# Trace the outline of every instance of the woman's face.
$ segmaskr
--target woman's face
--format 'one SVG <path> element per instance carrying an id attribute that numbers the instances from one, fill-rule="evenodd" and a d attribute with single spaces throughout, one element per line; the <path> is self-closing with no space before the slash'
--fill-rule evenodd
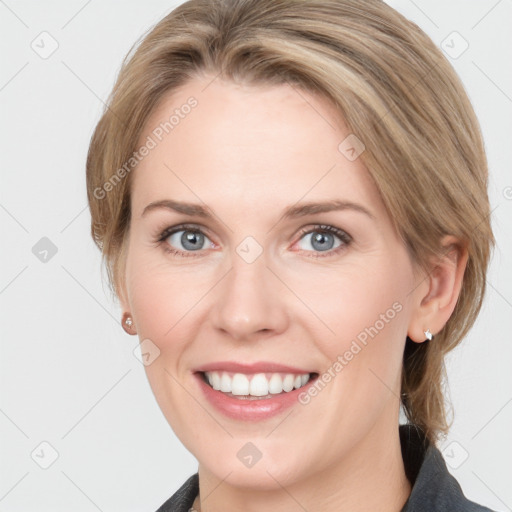
<path id="1" fill-rule="evenodd" d="M 295 482 L 360 455 L 385 450 L 386 439 L 397 434 L 402 353 L 415 305 L 415 274 L 408 253 L 394 229 L 373 182 L 357 154 L 361 149 L 326 100 L 287 85 L 268 87 L 250 87 L 198 77 L 165 99 L 151 115 L 140 142 L 150 149 L 132 175 L 132 208 L 123 307 L 131 313 L 144 350 L 148 380 L 164 415 L 181 441 L 195 455 L 204 471 L 237 485 L 271 489 Z M 233 391 L 214 390 L 203 378 L 206 369 L 214 387 Z M 289 389 L 303 384 L 302 374 L 311 374 L 309 382 L 297 389 Z"/>

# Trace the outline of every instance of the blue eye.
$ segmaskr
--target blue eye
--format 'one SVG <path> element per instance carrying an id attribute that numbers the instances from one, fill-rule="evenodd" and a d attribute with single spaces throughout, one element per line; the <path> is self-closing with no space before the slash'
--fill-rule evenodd
<path id="1" fill-rule="evenodd" d="M 314 250 L 321 251 L 327 251 L 340 246 L 342 242 L 333 235 L 329 233 L 324 233 L 317 231 L 306 234 L 302 239 L 302 241 L 306 241 Z M 309 250 L 307 247 L 302 247 L 302 249 Z"/>
<path id="2" fill-rule="evenodd" d="M 164 247 L 167 252 L 183 256 L 198 256 L 194 253 L 213 246 L 214 245 L 206 235 L 198 228 L 194 226 L 192 227 L 182 225 L 165 229 L 158 237 L 158 242 L 164 243 Z"/>
<path id="3" fill-rule="evenodd" d="M 309 252 L 328 253 L 327 255 L 338 252 L 337 249 L 342 250 L 349 245 L 352 239 L 347 233 L 333 226 L 325 225 L 320 226 L 316 226 L 306 231 L 302 231 L 302 236 L 298 244 L 300 249 Z"/>
<path id="4" fill-rule="evenodd" d="M 181 230 L 169 236 L 168 240 L 170 240 L 171 245 L 176 245 L 177 242 L 181 243 L 185 250 L 190 251 L 197 251 L 201 249 L 204 249 L 207 238 L 202 233 L 191 231 L 185 230 Z"/>

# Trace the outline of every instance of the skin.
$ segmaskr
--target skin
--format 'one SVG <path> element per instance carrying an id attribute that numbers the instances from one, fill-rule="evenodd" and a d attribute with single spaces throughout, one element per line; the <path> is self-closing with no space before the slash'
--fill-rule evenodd
<path id="1" fill-rule="evenodd" d="M 444 257 L 432 263 L 433 272 L 426 274 L 415 266 L 393 226 L 377 190 L 361 159 L 350 161 L 337 148 L 350 133 L 327 100 L 289 86 L 250 87 L 199 76 L 164 98 L 149 118 L 140 143 L 192 95 L 199 103 L 144 159 L 132 174 L 132 209 L 127 256 L 120 300 L 124 311 L 131 315 L 140 340 L 150 339 L 161 353 L 145 370 L 158 404 L 178 437 L 199 462 L 201 511 L 299 511 L 303 510 L 400 511 L 412 489 L 404 473 L 397 427 L 398 421 L 401 363 L 406 335 L 423 343 L 427 327 L 435 334 L 444 326 L 456 304 L 467 255 L 454 245 Z M 225 417 L 205 400 L 192 373 L 199 365 L 221 360 L 245 362 L 274 361 L 322 373 L 328 369 L 366 327 L 372 326 L 396 302 L 402 308 L 308 405 L 297 404 L 272 419 L 255 422 L 239 421 Z M 297 202 L 346 200 L 364 207 L 370 215 L 351 209 L 320 213 L 285 220 L 281 218 L 285 208 Z M 168 247 L 187 252 L 179 240 L 182 232 L 161 242 L 155 241 L 165 228 L 185 223 L 201 227 L 207 238 L 205 248 L 182 255 L 165 252 Z M 193 217 L 161 208 L 141 214 L 150 202 L 169 199 L 206 205 L 215 213 L 213 218 Z M 314 248 L 309 234 L 318 224 L 334 226 L 348 233 L 353 241 L 345 245 L 334 235 L 334 248 L 324 252 Z M 264 251 L 253 263 L 247 263 L 235 250 L 248 235 L 254 238 Z M 236 453 L 249 441 L 263 454 L 261 460 L 251 468 L 244 467 Z M 447 238 L 443 242 L 448 249 L 456 240 Z"/>

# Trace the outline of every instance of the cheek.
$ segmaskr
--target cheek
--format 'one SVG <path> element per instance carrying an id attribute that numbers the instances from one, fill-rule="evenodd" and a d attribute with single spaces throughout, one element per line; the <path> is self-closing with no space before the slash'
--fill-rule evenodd
<path id="1" fill-rule="evenodd" d="M 305 272 L 295 288 L 298 296 L 303 298 L 316 318 L 317 324 L 323 323 L 329 336 L 320 338 L 328 352 L 334 355 L 339 349 L 346 348 L 346 343 L 357 339 L 363 344 L 371 338 L 393 338 L 398 332 L 402 332 L 407 322 L 406 306 L 408 301 L 407 297 L 412 288 L 411 275 L 404 271 L 398 273 L 396 269 L 400 262 L 376 258 L 363 264 L 352 264 L 339 269 L 330 268 L 315 272 Z M 406 268 L 407 260 L 403 262 L 402 270 Z"/>
<path id="2" fill-rule="evenodd" d="M 146 374 L 156 399 L 166 418 L 182 439 L 186 439 L 187 435 L 184 420 L 187 416 L 183 409 L 190 406 L 190 397 L 183 387 L 191 376 L 187 374 L 187 368 L 194 362 L 187 359 L 191 341 L 195 338 L 202 322 L 201 299 L 208 290 L 205 276 L 170 264 L 161 256 L 157 257 L 149 251 L 138 250 L 131 253 L 127 262 L 127 279 L 131 305 L 138 335 L 141 341 L 149 339 L 159 349 L 159 356 L 150 364 L 145 366 Z M 201 410 L 194 413 L 200 414 Z M 176 380 L 182 384 L 176 384 Z"/>
<path id="3" fill-rule="evenodd" d="M 408 295 L 410 288 L 409 276 L 403 276 L 407 267 L 403 266 L 401 277 L 395 270 L 400 263 L 406 264 L 407 260 L 372 260 L 372 265 L 352 265 L 343 272 L 326 272 L 323 279 L 312 279 L 302 283 L 299 293 L 332 332 L 320 326 L 323 336 L 315 335 L 315 344 L 324 357 L 325 365 L 320 376 L 326 387 L 318 393 L 318 397 L 311 395 L 311 411 L 326 418 L 325 426 L 335 424 L 339 426 L 340 436 L 336 449 L 343 450 L 346 442 L 355 443 L 360 433 L 369 430 L 384 410 L 394 410 L 399 394 L 403 347 L 405 341 L 410 310 Z M 322 324 L 311 316 L 308 325 Z M 329 283 L 322 287 L 313 286 L 314 282 Z"/>
<path id="4" fill-rule="evenodd" d="M 346 266 L 340 271 L 329 269 L 319 273 L 304 274 L 310 276 L 301 282 L 297 292 L 315 313 L 317 318 L 310 315 L 308 322 L 310 326 L 319 325 L 318 332 L 323 334 L 315 336 L 317 347 L 325 357 L 326 365 L 323 371 L 332 375 L 330 390 L 335 396 L 332 400 L 350 409 L 354 406 L 353 418 L 370 409 L 377 410 L 390 394 L 389 389 L 399 390 L 403 351 L 410 315 L 409 294 L 412 288 L 413 279 L 409 259 L 405 254 L 400 253 L 387 256 L 380 254 Z M 322 323 L 329 328 L 322 327 Z"/>
<path id="5" fill-rule="evenodd" d="M 173 349 L 181 338 L 180 333 L 186 329 L 190 336 L 190 320 L 193 316 L 194 310 L 200 299 L 207 291 L 206 280 L 197 273 L 183 267 L 173 266 L 166 261 L 164 256 L 155 257 L 155 249 L 147 250 L 132 251 L 127 262 L 127 279 L 131 306 L 139 335 L 141 339 L 150 338 L 162 351 L 168 345 L 167 341 L 173 339 Z"/>
<path id="6" fill-rule="evenodd" d="M 138 291 L 133 303 L 138 334 L 144 338 L 150 338 L 161 350 L 165 350 L 172 345 L 173 350 L 177 349 L 185 333 L 189 338 L 193 333 L 192 328 L 197 319 L 198 303 L 204 293 L 183 276 L 179 277 L 162 274 L 156 274 L 146 273 L 137 287 Z"/>

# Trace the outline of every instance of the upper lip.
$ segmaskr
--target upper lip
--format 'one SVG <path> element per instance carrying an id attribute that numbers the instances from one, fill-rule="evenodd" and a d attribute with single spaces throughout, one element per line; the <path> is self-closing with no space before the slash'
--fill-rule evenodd
<path id="1" fill-rule="evenodd" d="M 313 373 L 308 370 L 272 362 L 265 362 L 265 361 L 250 363 L 242 363 L 231 361 L 219 361 L 205 364 L 195 369 L 196 372 L 202 372 L 223 371 L 248 374 L 265 373 L 279 373 L 306 374 Z"/>

